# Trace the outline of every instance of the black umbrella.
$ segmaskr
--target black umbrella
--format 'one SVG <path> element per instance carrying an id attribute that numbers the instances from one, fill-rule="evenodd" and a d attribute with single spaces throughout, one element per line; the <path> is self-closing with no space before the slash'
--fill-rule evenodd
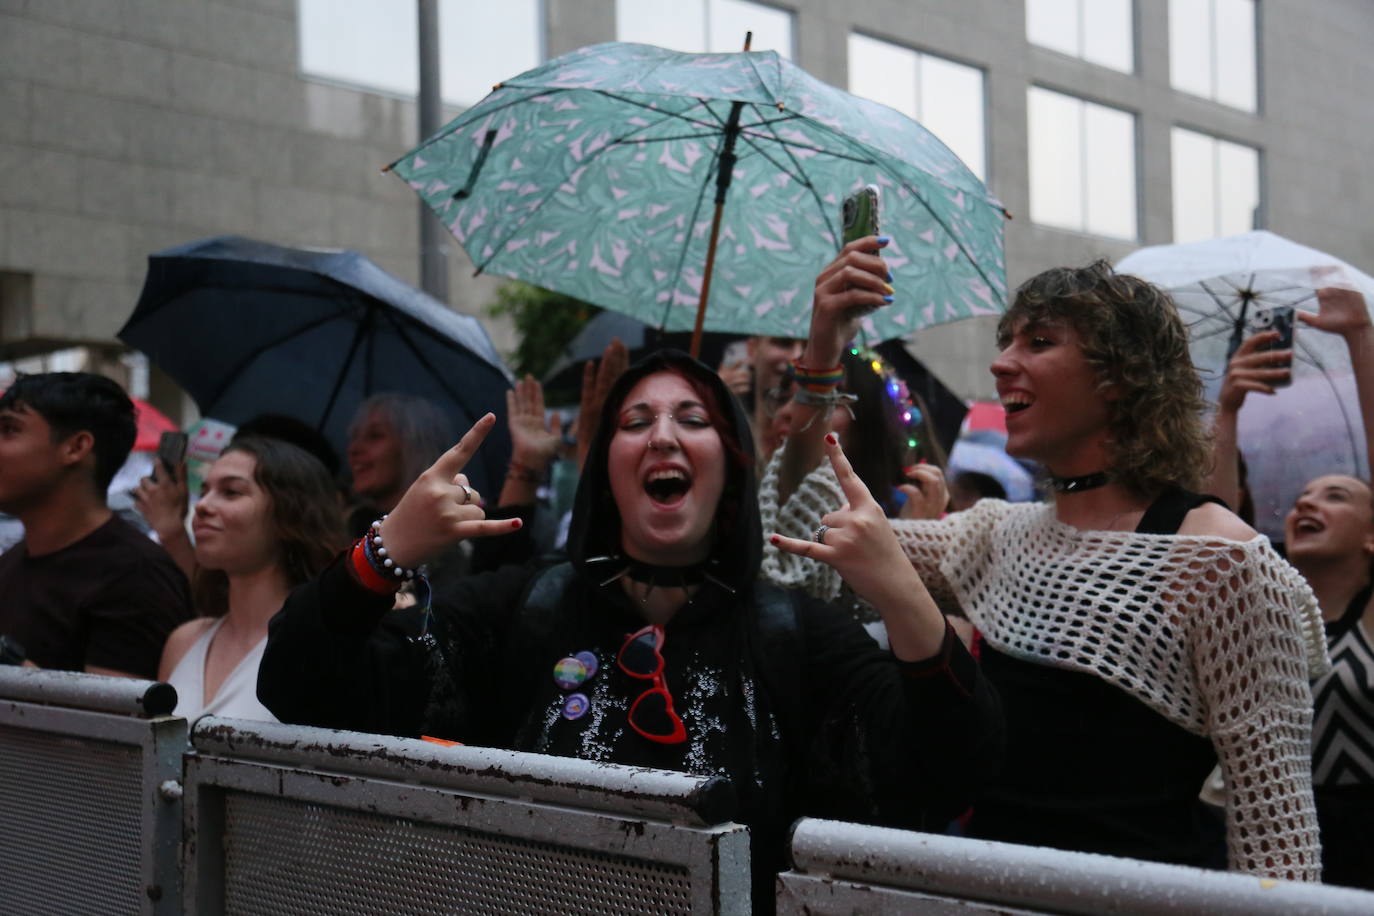
<path id="1" fill-rule="evenodd" d="M 117 336 L 145 354 L 189 392 L 205 415 L 236 424 L 262 413 L 288 414 L 314 425 L 342 450 L 353 413 L 362 400 L 377 392 L 402 392 L 431 400 L 449 415 L 460 433 L 489 410 L 503 417 L 511 377 L 481 324 L 383 271 L 358 252 L 290 248 L 227 235 L 191 243 L 151 255 L 145 285 L 135 310 Z M 510 448 L 506 423 L 498 423 L 467 472 L 479 490 L 492 495 L 503 478 Z"/>
<path id="2" fill-rule="evenodd" d="M 607 309 L 593 317 L 561 352 L 556 362 L 544 375 L 543 383 L 547 391 L 563 395 L 569 392 L 575 397 L 581 383 L 582 366 L 587 360 L 600 358 L 605 347 L 616 337 L 629 349 L 631 362 L 655 350 L 669 348 L 689 350 L 692 332 L 664 332 L 628 315 Z M 741 337 L 736 334 L 709 332 L 703 334 L 700 360 L 713 368 L 718 365 L 728 344 Z"/>

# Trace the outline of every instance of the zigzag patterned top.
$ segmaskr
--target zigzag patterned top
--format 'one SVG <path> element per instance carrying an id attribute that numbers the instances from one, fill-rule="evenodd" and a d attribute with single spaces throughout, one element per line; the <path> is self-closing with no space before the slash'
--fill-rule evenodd
<path id="1" fill-rule="evenodd" d="M 1374 642 L 1360 621 L 1371 597 L 1371 588 L 1367 587 L 1354 599 L 1342 618 L 1327 625 L 1332 669 L 1313 683 L 1315 718 L 1313 729 L 1313 783 L 1320 786 L 1374 785 Z"/>
<path id="2" fill-rule="evenodd" d="M 986 499 L 938 521 L 893 520 L 899 542 L 936 600 L 946 607 L 952 598 L 995 648 L 1015 658 L 1095 675 L 1123 689 L 1182 728 L 1210 738 L 1227 779 L 1227 842 L 1231 869 L 1299 880 L 1320 879 L 1320 844 L 1311 784 L 1311 679 L 1327 671 L 1325 644 L 1316 598 L 1299 573 L 1277 555 L 1262 534 L 1247 542 L 1211 537 L 1083 531 L 1057 521 L 1051 506 Z M 824 514 L 845 503 L 829 463 L 814 469 L 784 506 L 777 506 L 777 454 L 760 484 L 764 531 L 808 539 Z M 823 564 L 768 547 L 761 572 L 769 580 L 832 600 L 840 591 L 839 575 Z"/>

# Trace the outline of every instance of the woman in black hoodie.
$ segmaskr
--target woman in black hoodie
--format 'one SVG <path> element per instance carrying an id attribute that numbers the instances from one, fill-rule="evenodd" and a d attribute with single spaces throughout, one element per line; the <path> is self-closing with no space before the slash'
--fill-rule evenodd
<path id="1" fill-rule="evenodd" d="M 1001 711 L 990 688 L 904 561 L 867 595 L 896 633 L 892 652 L 880 650 L 850 616 L 825 604 L 757 582 L 762 540 L 752 464 L 752 440 L 743 411 L 713 371 L 682 354 L 660 353 L 633 366 L 610 391 L 578 491 L 569 540 L 570 562 L 550 567 L 512 566 L 465 579 L 434 597 L 429 636 L 411 641 L 382 623 L 392 599 L 366 559 L 377 547 L 360 543 L 317 579 L 295 591 L 273 623 L 259 678 L 259 698 L 284 722 L 413 736 L 423 733 L 480 745 L 711 775 L 730 780 L 736 797 L 735 819 L 752 828 L 756 904 L 767 905 L 789 822 L 805 814 L 937 830 L 959 812 L 1000 753 Z M 494 420 L 489 415 L 413 486 L 379 530 L 389 558 L 405 567 L 453 540 L 513 530 L 520 522 L 485 520 L 460 470 Z"/>

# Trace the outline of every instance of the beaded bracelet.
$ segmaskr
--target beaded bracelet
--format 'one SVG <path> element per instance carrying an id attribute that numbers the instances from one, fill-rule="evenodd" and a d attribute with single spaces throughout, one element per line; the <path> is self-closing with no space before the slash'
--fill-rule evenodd
<path id="1" fill-rule="evenodd" d="M 367 554 L 367 542 L 365 538 L 359 538 L 353 545 L 349 553 L 349 560 L 356 578 L 369 591 L 379 594 L 392 594 L 399 588 L 401 583 L 386 578 L 374 568 Z"/>
<path id="2" fill-rule="evenodd" d="M 390 575 L 398 579 L 411 580 L 420 572 L 418 568 L 405 568 L 400 566 L 390 557 L 384 545 L 381 530 L 382 522 L 388 517 L 384 515 L 372 523 L 365 538 L 365 552 L 367 560 L 375 571 L 385 577 Z"/>
<path id="3" fill-rule="evenodd" d="M 507 476 L 514 479 L 531 483 L 538 483 L 542 482 L 544 475 L 530 467 L 522 463 L 515 460 L 510 460 L 508 468 Z"/>
<path id="4" fill-rule="evenodd" d="M 797 360 L 793 360 L 791 364 L 793 377 L 801 388 L 816 391 L 822 391 L 835 388 L 843 381 L 845 372 L 842 364 L 828 369 L 814 369 L 803 365 Z"/>

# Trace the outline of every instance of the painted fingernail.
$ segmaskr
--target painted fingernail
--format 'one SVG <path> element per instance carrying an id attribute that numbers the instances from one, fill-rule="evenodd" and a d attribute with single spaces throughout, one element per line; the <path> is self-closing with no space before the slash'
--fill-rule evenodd
<path id="1" fill-rule="evenodd" d="M 890 270 L 887 273 L 886 279 L 890 284 L 894 277 Z"/>
<path id="2" fill-rule="evenodd" d="M 894 295 L 884 295 L 883 298 L 884 302 L 889 304 L 894 302 Z"/>
<path id="3" fill-rule="evenodd" d="M 518 518 L 511 520 L 511 529 L 518 529 L 522 527 L 522 520 Z"/>
<path id="4" fill-rule="evenodd" d="M 775 546 L 780 543 L 780 536 L 776 534 L 772 534 L 769 539 L 771 544 Z"/>
<path id="5" fill-rule="evenodd" d="M 921 458 L 918 462 L 919 465 L 923 465 L 927 464 L 927 459 L 923 458 Z"/>
<path id="6" fill-rule="evenodd" d="M 886 236 L 879 236 L 876 241 L 879 246 L 885 246 L 891 242 L 891 238 Z"/>
<path id="7" fill-rule="evenodd" d="M 915 471 L 919 465 L 909 465 L 903 469 L 903 474 L 908 476 L 912 475 Z"/>
<path id="8" fill-rule="evenodd" d="M 825 439 L 829 444 L 833 445 L 837 445 L 837 440 L 836 436 L 832 433 L 826 433 Z"/>
<path id="9" fill-rule="evenodd" d="M 884 283 L 884 289 L 886 293 L 891 294 L 895 293 L 894 287 L 889 283 Z"/>

